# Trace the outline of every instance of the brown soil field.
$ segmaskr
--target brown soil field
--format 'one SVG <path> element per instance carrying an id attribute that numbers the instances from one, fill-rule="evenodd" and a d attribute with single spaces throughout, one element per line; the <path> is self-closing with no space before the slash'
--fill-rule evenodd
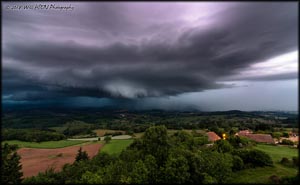
<path id="1" fill-rule="evenodd" d="M 76 145 L 78 146 L 72 146 L 63 148 L 51 149 L 44 149 L 26 148 L 22 148 L 17 151 L 20 156 L 21 156 L 21 160 L 20 161 L 22 165 L 23 177 L 28 177 L 37 175 L 39 172 L 43 172 L 47 170 L 48 168 L 52 167 L 57 171 L 61 170 L 64 164 L 69 163 L 73 163 L 80 147 L 80 146 Z M 92 144 L 88 145 L 84 145 L 82 146 L 82 150 L 87 152 L 89 157 L 91 158 L 95 156 L 99 151 L 99 149 L 104 145 L 100 144 Z"/>

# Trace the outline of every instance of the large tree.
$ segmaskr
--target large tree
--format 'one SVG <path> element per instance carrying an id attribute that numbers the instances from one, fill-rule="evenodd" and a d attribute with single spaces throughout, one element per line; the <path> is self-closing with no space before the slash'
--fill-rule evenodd
<path id="1" fill-rule="evenodd" d="M 23 174 L 21 170 L 22 168 L 22 164 L 21 166 L 20 161 L 21 157 L 16 153 L 17 146 L 13 145 L 8 145 L 6 142 L 2 148 L 2 156 L 1 175 L 1 184 L 16 184 L 21 183 Z"/>
<path id="2" fill-rule="evenodd" d="M 159 166 L 163 165 L 167 159 L 170 146 L 168 141 L 167 128 L 164 126 L 154 126 L 147 129 L 144 134 L 142 140 L 143 149 L 142 150 L 146 153 L 144 154 L 149 154 L 153 155 L 156 159 Z"/>
<path id="3" fill-rule="evenodd" d="M 88 155 L 86 151 L 82 151 L 82 147 L 79 148 L 81 149 L 79 149 L 76 157 L 75 160 L 77 162 L 81 160 L 88 160 L 89 159 Z"/>

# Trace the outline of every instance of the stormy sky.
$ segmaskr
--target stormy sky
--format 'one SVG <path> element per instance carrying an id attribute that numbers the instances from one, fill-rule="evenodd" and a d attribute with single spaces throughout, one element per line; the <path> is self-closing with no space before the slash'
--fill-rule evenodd
<path id="1" fill-rule="evenodd" d="M 249 3 L 235 2 L 121 2 L 22 2 L 2 3 L 2 104 L 34 104 L 41 105 L 45 104 L 96 107 L 112 105 L 125 108 L 144 109 L 156 108 L 182 110 L 191 108 L 206 111 L 239 109 L 240 110 L 297 110 L 298 102 L 298 2 L 253 2 Z M 60 7 L 73 7 L 66 10 Z"/>

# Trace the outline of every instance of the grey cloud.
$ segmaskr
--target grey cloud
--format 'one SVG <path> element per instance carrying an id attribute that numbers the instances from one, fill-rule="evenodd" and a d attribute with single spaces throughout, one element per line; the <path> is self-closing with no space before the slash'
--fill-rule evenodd
<path id="1" fill-rule="evenodd" d="M 153 23 L 153 19 L 148 18 L 149 13 L 134 15 L 135 10 L 125 3 L 89 3 L 77 5 L 78 11 L 73 13 L 74 17 L 65 13 L 59 18 L 58 14 L 45 13 L 42 20 L 33 13 L 20 13 L 18 16 L 4 10 L 4 22 L 6 34 L 11 30 L 17 35 L 18 23 L 26 21 L 35 28 L 39 29 L 39 24 L 59 27 L 61 33 L 71 27 L 76 30 L 85 29 L 87 33 L 78 32 L 73 36 L 69 33 L 71 40 L 57 39 L 38 39 L 39 32 L 21 26 L 20 29 L 27 30 L 29 38 L 23 43 L 21 39 L 7 38 L 3 50 L 4 60 L 12 60 L 19 64 L 11 67 L 20 76 L 14 86 L 10 76 L 4 76 L 4 89 L 9 89 L 6 94 L 16 94 L 16 99 L 37 99 L 42 98 L 42 94 L 50 93 L 52 97 L 59 96 L 123 97 L 128 98 L 175 95 L 190 92 L 204 91 L 208 89 L 225 88 L 230 86 L 217 83 L 227 77 L 238 73 L 251 65 L 287 52 L 297 50 L 298 30 L 297 24 L 298 20 L 296 3 L 242 3 L 231 6 L 213 15 L 216 21 L 211 27 L 190 27 L 186 24 L 178 25 L 187 29 L 174 33 L 171 31 L 177 27 L 172 22 L 172 16 L 163 17 L 162 8 L 158 14 L 163 19 L 158 23 Z M 102 44 L 96 45 L 80 42 L 75 38 L 79 37 L 85 39 L 90 35 L 88 33 L 94 33 L 96 39 L 105 37 Z M 287 75 L 268 76 L 249 80 L 273 80 L 291 78 L 296 78 L 295 75 L 285 74 Z M 21 71 L 29 70 L 26 66 L 32 69 L 30 77 Z M 173 38 L 172 42 L 163 38 L 164 35 Z M 30 88 L 33 88 L 31 93 L 22 93 Z M 175 17 L 174 23 L 183 23 Z M 148 8 L 155 10 L 154 6 L 148 5 Z M 163 22 L 170 26 L 168 31 Z M 4 65 L 4 71 L 9 69 Z M 37 90 L 32 87 L 42 88 Z M 176 15 L 173 11 L 171 15 Z"/>

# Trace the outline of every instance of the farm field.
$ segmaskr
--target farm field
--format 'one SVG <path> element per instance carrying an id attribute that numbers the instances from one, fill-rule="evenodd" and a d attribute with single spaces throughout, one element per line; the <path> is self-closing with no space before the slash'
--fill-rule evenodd
<path id="1" fill-rule="evenodd" d="M 141 138 L 143 136 L 144 132 L 140 132 L 138 133 L 134 133 L 133 136 L 135 138 Z"/>
<path id="2" fill-rule="evenodd" d="M 75 138 L 77 139 L 71 138 L 67 140 L 71 141 L 98 141 L 98 137 L 94 137 L 90 138 Z M 117 136 L 112 136 L 111 139 L 114 140 L 119 140 L 130 139 L 133 137 L 129 135 L 119 135 Z M 99 137 L 101 141 L 103 141 L 105 137 Z"/>
<path id="3" fill-rule="evenodd" d="M 277 146 L 261 144 L 256 144 L 258 145 L 253 148 L 263 151 L 267 153 L 271 156 L 274 163 L 274 167 L 260 167 L 252 169 L 247 169 L 240 171 L 237 172 L 233 174 L 232 181 L 229 182 L 232 183 L 242 184 L 247 183 L 270 183 L 269 178 L 270 176 L 275 175 L 282 177 L 283 176 L 295 176 L 298 172 L 299 174 L 298 168 L 289 167 L 283 166 L 283 165 L 279 163 L 283 156 L 284 157 L 288 157 L 291 161 L 293 156 L 298 156 L 298 150 L 296 149 L 290 148 L 287 146 Z"/>
<path id="4" fill-rule="evenodd" d="M 298 149 L 294 148 L 291 148 L 287 146 L 277 145 L 279 146 L 268 145 L 262 144 L 258 144 L 258 145 L 254 147 L 254 148 L 265 152 L 269 154 L 272 158 L 274 162 L 275 163 L 280 162 L 280 160 L 284 157 L 288 157 L 291 161 L 293 156 L 294 157 L 298 156 Z"/>
<path id="5" fill-rule="evenodd" d="M 88 141 L 80 140 L 69 140 L 51 141 L 47 141 L 38 143 L 36 142 L 28 142 L 15 140 L 12 140 L 8 141 L 4 141 L 1 143 L 7 143 L 11 145 L 16 144 L 21 148 L 25 148 L 23 147 L 30 148 L 40 148 L 49 149 L 58 148 L 62 148 L 75 145 L 81 144 L 86 142 Z"/>
<path id="6" fill-rule="evenodd" d="M 21 156 L 21 160 L 20 161 L 22 165 L 23 177 L 28 177 L 37 175 L 39 172 L 43 172 L 49 168 L 52 167 L 57 171 L 58 171 L 62 168 L 64 164 L 69 163 L 73 163 L 75 160 L 76 155 L 80 147 L 81 146 L 69 146 L 69 147 L 53 149 L 46 149 L 26 148 L 22 148 L 17 151 L 20 156 Z M 95 156 L 103 145 L 98 143 L 95 144 L 83 145 L 82 150 L 87 152 L 89 157 L 91 158 Z"/>
<path id="7" fill-rule="evenodd" d="M 109 133 L 122 132 L 124 135 L 125 133 L 125 131 L 123 130 L 117 130 L 103 129 L 96 129 L 98 130 L 93 130 L 93 132 L 94 132 L 98 135 L 96 136 L 102 137 L 106 134 L 104 133 Z"/>
<path id="8" fill-rule="evenodd" d="M 130 145 L 133 141 L 132 139 L 129 139 L 125 140 L 111 140 L 109 143 L 105 144 L 103 148 L 102 147 L 100 152 L 105 152 L 109 154 L 120 154 L 122 150 L 123 150 Z"/>

